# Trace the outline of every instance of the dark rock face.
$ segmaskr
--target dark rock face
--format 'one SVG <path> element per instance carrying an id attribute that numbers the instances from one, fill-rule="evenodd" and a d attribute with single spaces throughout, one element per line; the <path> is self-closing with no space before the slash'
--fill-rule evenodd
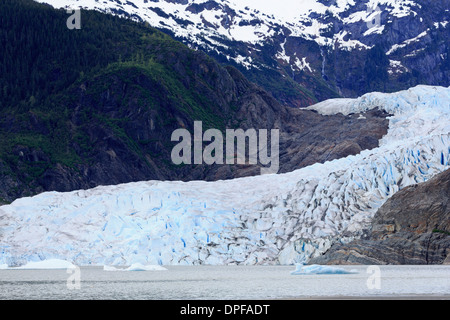
<path id="1" fill-rule="evenodd" d="M 75 151 L 80 160 L 73 168 L 62 164 L 50 165 L 51 159 L 39 149 L 17 147 L 12 151 L 19 159 L 14 168 L 0 170 L 0 179 L 4 185 L 0 191 L 0 197 L 7 201 L 12 201 L 17 198 L 47 191 L 64 192 L 95 187 L 99 185 L 109 185 L 148 180 L 203 180 L 212 181 L 259 175 L 262 165 L 192 165 L 174 166 L 171 161 L 171 150 L 177 143 L 171 141 L 171 134 L 175 129 L 186 128 L 193 134 L 194 121 L 209 120 L 196 117 L 194 113 L 183 111 L 177 103 L 170 100 L 165 88 L 140 71 L 121 70 L 122 73 L 131 72 L 123 81 L 114 73 L 94 79 L 71 91 L 71 96 L 76 97 L 69 126 L 77 128 L 83 138 L 71 137 L 70 149 Z M 197 69 L 192 77 L 183 78 L 187 87 L 193 87 L 210 101 L 215 101 L 208 113 L 218 120 L 208 125 L 222 130 L 227 128 L 280 130 L 280 164 L 279 173 L 285 173 L 310 165 L 357 154 L 364 150 L 378 147 L 378 142 L 388 131 L 388 114 L 375 110 L 367 112 L 364 119 L 358 119 L 359 115 L 345 116 L 341 115 L 325 116 L 309 110 L 288 108 L 281 105 L 271 95 L 247 80 L 235 68 L 223 68 L 200 53 L 189 52 L 187 56 L 180 54 L 170 63 L 182 75 L 186 73 L 184 59 L 194 59 Z M 50 164 L 37 177 L 26 176 L 22 169 L 43 163 Z M 144 104 L 135 103 L 140 99 L 140 91 L 150 92 L 158 108 L 149 108 Z M 35 130 L 46 127 L 36 119 Z M 206 121 L 203 130 L 207 129 Z"/>
<path id="2" fill-rule="evenodd" d="M 412 265 L 429 264 L 448 264 L 450 260 L 450 169 L 426 183 L 409 187 L 397 193 L 382 206 L 374 218 L 371 229 L 364 239 L 354 241 L 346 245 L 335 245 L 326 253 L 322 256 L 311 260 L 310 263 L 329 264 L 408 264 Z"/>

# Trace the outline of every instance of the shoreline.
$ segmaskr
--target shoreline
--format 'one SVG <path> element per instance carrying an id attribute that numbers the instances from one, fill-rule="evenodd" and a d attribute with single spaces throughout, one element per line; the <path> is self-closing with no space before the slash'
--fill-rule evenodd
<path id="1" fill-rule="evenodd" d="M 417 300 L 415 301 L 424 300 L 441 300 L 443 301 L 450 300 L 450 295 L 390 295 L 381 295 L 379 296 L 375 295 L 373 296 L 320 296 L 302 297 L 294 298 L 282 299 L 282 301 L 288 301 L 290 300 L 295 301 L 299 301 L 303 300 L 308 301 L 321 300 L 325 300 L 329 301 L 334 300 L 342 301 L 347 300 L 377 300 L 375 301 L 384 300 Z"/>

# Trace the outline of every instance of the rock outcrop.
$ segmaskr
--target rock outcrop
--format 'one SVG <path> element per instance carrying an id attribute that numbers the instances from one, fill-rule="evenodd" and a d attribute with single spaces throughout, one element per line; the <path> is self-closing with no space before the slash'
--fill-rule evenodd
<path id="1" fill-rule="evenodd" d="M 406 188 L 396 194 L 381 207 L 374 218 L 371 228 L 363 238 L 347 244 L 341 244 L 335 245 L 323 255 L 310 261 L 313 264 L 399 264 L 412 265 L 435 264 L 450 264 L 450 169 L 425 183 Z"/>

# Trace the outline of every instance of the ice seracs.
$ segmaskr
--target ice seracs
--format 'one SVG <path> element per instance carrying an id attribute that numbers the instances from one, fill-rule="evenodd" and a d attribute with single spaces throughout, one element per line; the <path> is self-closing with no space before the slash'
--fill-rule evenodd
<path id="1" fill-rule="evenodd" d="M 17 200 L 10 205 L 0 207 L 0 264 L 17 265 L 48 259 L 63 259 L 80 266 L 87 265 L 129 266 L 136 263 L 144 265 L 243 264 L 284 264 L 303 263 L 325 251 L 336 241 L 348 241 L 359 236 L 369 225 L 378 208 L 390 197 L 404 187 L 425 181 L 450 167 L 450 88 L 419 86 L 401 92 L 390 94 L 372 93 L 356 99 L 326 101 L 311 108 L 325 114 L 342 113 L 357 117 L 374 108 L 379 108 L 391 113 L 389 130 L 376 149 L 364 151 L 360 154 L 322 164 L 316 164 L 287 174 L 259 176 L 226 181 L 208 182 L 197 181 L 187 182 L 148 181 L 63 193 L 51 192 Z"/>

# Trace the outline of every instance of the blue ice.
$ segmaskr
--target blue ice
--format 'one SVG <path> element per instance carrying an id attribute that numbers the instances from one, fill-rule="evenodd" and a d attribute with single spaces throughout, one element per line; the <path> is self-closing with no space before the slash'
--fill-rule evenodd
<path id="1" fill-rule="evenodd" d="M 340 268 L 328 266 L 316 265 L 304 265 L 298 264 L 295 271 L 291 272 L 292 275 L 302 275 L 323 274 L 352 274 L 357 273 L 356 271 L 352 270 L 353 271 L 348 271 Z"/>

